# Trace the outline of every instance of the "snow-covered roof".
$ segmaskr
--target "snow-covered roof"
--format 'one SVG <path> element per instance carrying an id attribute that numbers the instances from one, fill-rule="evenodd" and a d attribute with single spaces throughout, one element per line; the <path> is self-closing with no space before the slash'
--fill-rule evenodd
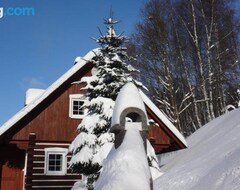
<path id="1" fill-rule="evenodd" d="M 141 91 L 140 92 L 140 93 L 144 103 L 153 111 L 156 115 L 166 126 L 170 131 L 172 131 L 177 138 L 187 147 L 187 143 L 184 137 L 183 136 L 177 129 L 163 113 L 163 112 L 159 110 L 155 104 Z"/>
<path id="2" fill-rule="evenodd" d="M 11 118 L 5 123 L 0 127 L 0 136 L 15 124 L 22 118 L 25 116 L 38 105 L 52 93 L 59 87 L 68 79 L 83 67 L 87 62 L 89 60 L 94 57 L 96 52 L 98 52 L 98 48 L 96 49 L 95 49 L 86 54 L 83 58 L 76 58 L 75 63 L 75 65 L 71 68 L 57 80 L 50 86 L 37 98 L 29 104 L 22 109 Z"/>
<path id="3" fill-rule="evenodd" d="M 165 158 L 165 165 L 160 170 L 165 173 L 154 182 L 154 189 L 163 190 L 177 189 L 178 190 L 235 190 L 240 189 L 240 116 L 240 109 L 238 108 L 219 117 L 206 124 L 191 135 L 187 140 L 189 148 L 177 152 L 169 158 Z M 161 156 L 159 160 L 162 160 Z"/>
<path id="4" fill-rule="evenodd" d="M 5 123 L 0 127 L 0 136 L 4 133 L 25 116 L 44 100 L 57 89 L 67 80 L 77 72 L 84 66 L 85 66 L 87 62 L 93 58 L 99 50 L 98 48 L 94 49 L 84 56 L 83 58 L 77 57 L 75 61 L 75 65 L 71 68 L 57 80 L 50 86 L 39 96 L 37 98 L 27 105 L 17 113 Z M 144 93 L 140 91 L 141 96 L 143 101 L 156 115 L 168 128 L 186 147 L 188 145 L 187 144 L 184 138 L 181 134 L 176 128 L 167 118 L 156 106 Z"/>

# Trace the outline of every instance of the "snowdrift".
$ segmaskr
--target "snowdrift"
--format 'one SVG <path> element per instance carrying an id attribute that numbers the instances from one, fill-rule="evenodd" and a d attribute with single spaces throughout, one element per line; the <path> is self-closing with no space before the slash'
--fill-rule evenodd
<path id="1" fill-rule="evenodd" d="M 237 109 L 222 116 L 212 121 L 197 131 L 188 138 L 187 141 L 189 148 L 178 152 L 178 153 L 161 168 L 164 173 L 163 175 L 154 181 L 154 190 L 240 190 L 240 109 Z"/>

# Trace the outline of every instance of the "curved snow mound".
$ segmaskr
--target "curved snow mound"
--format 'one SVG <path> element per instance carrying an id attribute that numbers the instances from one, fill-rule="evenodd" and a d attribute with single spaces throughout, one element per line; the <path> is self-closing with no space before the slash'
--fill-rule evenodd
<path id="1" fill-rule="evenodd" d="M 142 98 L 138 89 L 133 83 L 129 82 L 130 83 L 125 84 L 121 89 L 116 100 L 115 106 L 114 107 L 112 119 L 111 124 L 112 127 L 116 125 L 116 124 L 120 124 L 121 113 L 126 109 L 131 108 L 136 108 L 143 111 L 146 118 L 147 118 L 147 116 L 144 104 Z"/>
<path id="2" fill-rule="evenodd" d="M 240 109 L 237 109 L 222 116 L 212 121 L 197 131 L 187 139 L 189 148 L 181 151 L 177 154 L 174 159 L 170 160 L 162 169 L 165 174 L 154 181 L 154 190 L 231 190 L 235 190 L 240 189 L 240 116 Z"/>
<path id="3" fill-rule="evenodd" d="M 94 190 L 150 190 L 150 172 L 146 155 L 142 138 L 137 128 L 131 126 L 127 131 L 125 136 L 123 142 L 119 148 L 113 148 L 106 159 L 103 164 L 103 170 L 95 186 Z"/>

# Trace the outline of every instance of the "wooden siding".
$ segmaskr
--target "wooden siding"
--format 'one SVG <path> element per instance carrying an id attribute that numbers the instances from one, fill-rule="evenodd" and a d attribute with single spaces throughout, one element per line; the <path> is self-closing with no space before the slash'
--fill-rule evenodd
<path id="1" fill-rule="evenodd" d="M 19 126 L 20 130 L 13 136 L 12 140 L 24 140 L 28 139 L 28 135 L 31 133 L 37 134 L 37 139 L 35 140 L 42 141 L 51 141 L 55 142 L 57 141 L 64 142 L 68 142 L 73 140 L 76 135 L 76 129 L 81 121 L 80 119 L 74 119 L 69 117 L 69 94 L 84 94 L 84 92 L 79 89 L 85 85 L 83 84 L 73 84 L 73 82 L 79 81 L 82 75 L 78 75 L 80 76 L 74 78 L 68 82 L 65 86 L 55 92 L 51 97 L 47 98 L 47 100 L 32 116 L 31 114 L 27 117 L 23 123 L 19 124 L 24 126 Z M 90 74 L 90 72 L 87 72 L 88 77 Z"/>
<path id="2" fill-rule="evenodd" d="M 28 136 L 31 132 L 37 134 L 37 141 L 64 142 L 71 142 L 75 137 L 77 135 L 76 130 L 77 127 L 81 121 L 80 119 L 74 119 L 69 117 L 69 94 L 75 94 L 84 93 L 84 91 L 80 91 L 80 88 L 85 84 L 79 84 L 73 83 L 80 80 L 84 76 L 90 76 L 92 65 L 85 66 L 66 81 L 33 110 L 12 127 L 10 129 L 8 132 L 0 137 L 0 140 L 8 141 L 23 142 L 28 142 Z M 153 119 L 159 126 L 150 126 L 149 138 L 153 144 L 156 151 L 158 153 L 167 148 L 173 145 L 172 141 L 177 141 L 172 149 L 186 148 L 181 143 L 153 112 L 148 108 L 146 108 L 149 118 Z M 8 138 L 4 138 L 5 135 Z"/>
<path id="3" fill-rule="evenodd" d="M 158 125 L 159 126 L 154 125 L 150 126 L 150 130 L 149 133 L 148 138 L 153 146 L 155 150 L 156 154 L 165 153 L 163 152 L 168 152 L 181 149 L 186 148 L 184 144 L 173 134 L 170 130 L 155 114 L 155 113 L 146 106 L 146 110 L 149 118 L 150 119 L 154 120 Z"/>
<path id="4" fill-rule="evenodd" d="M 45 172 L 45 148 L 68 148 L 69 144 L 63 143 L 59 143 L 39 142 L 34 140 L 36 140 L 36 136 L 32 133 L 29 137 L 29 147 L 27 153 L 28 153 L 27 164 L 27 170 L 25 184 L 25 189 L 28 190 L 40 190 L 44 189 L 44 190 L 48 189 L 55 190 L 70 190 L 74 183 L 77 181 L 81 180 L 81 175 L 77 174 L 73 174 L 68 169 L 66 175 L 46 175 Z M 71 158 L 71 155 L 67 155 L 67 162 L 69 162 Z"/>
<path id="5" fill-rule="evenodd" d="M 148 133 L 148 138 L 155 150 L 156 154 L 158 154 L 162 152 L 162 150 L 167 148 L 171 145 L 170 141 L 170 137 L 168 136 L 167 135 L 160 127 L 152 125 L 151 127 L 150 125 L 149 135 Z"/>

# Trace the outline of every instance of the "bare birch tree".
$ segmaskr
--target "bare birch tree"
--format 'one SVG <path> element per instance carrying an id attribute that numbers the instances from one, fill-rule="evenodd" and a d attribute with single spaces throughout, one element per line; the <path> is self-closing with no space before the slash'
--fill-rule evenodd
<path id="1" fill-rule="evenodd" d="M 129 45 L 134 52 L 138 55 L 138 67 L 143 77 L 141 79 L 155 96 L 154 100 L 157 100 L 161 109 L 171 118 L 173 123 L 186 135 L 188 135 L 201 126 L 216 117 L 224 113 L 225 106 L 236 99 L 235 93 L 239 82 L 238 42 L 238 22 L 234 17 L 234 11 L 229 5 L 230 0 L 191 0 L 187 1 L 181 0 L 177 1 L 173 0 L 149 0 L 144 6 L 142 12 L 142 20 L 136 26 L 136 32 L 133 36 Z"/>

